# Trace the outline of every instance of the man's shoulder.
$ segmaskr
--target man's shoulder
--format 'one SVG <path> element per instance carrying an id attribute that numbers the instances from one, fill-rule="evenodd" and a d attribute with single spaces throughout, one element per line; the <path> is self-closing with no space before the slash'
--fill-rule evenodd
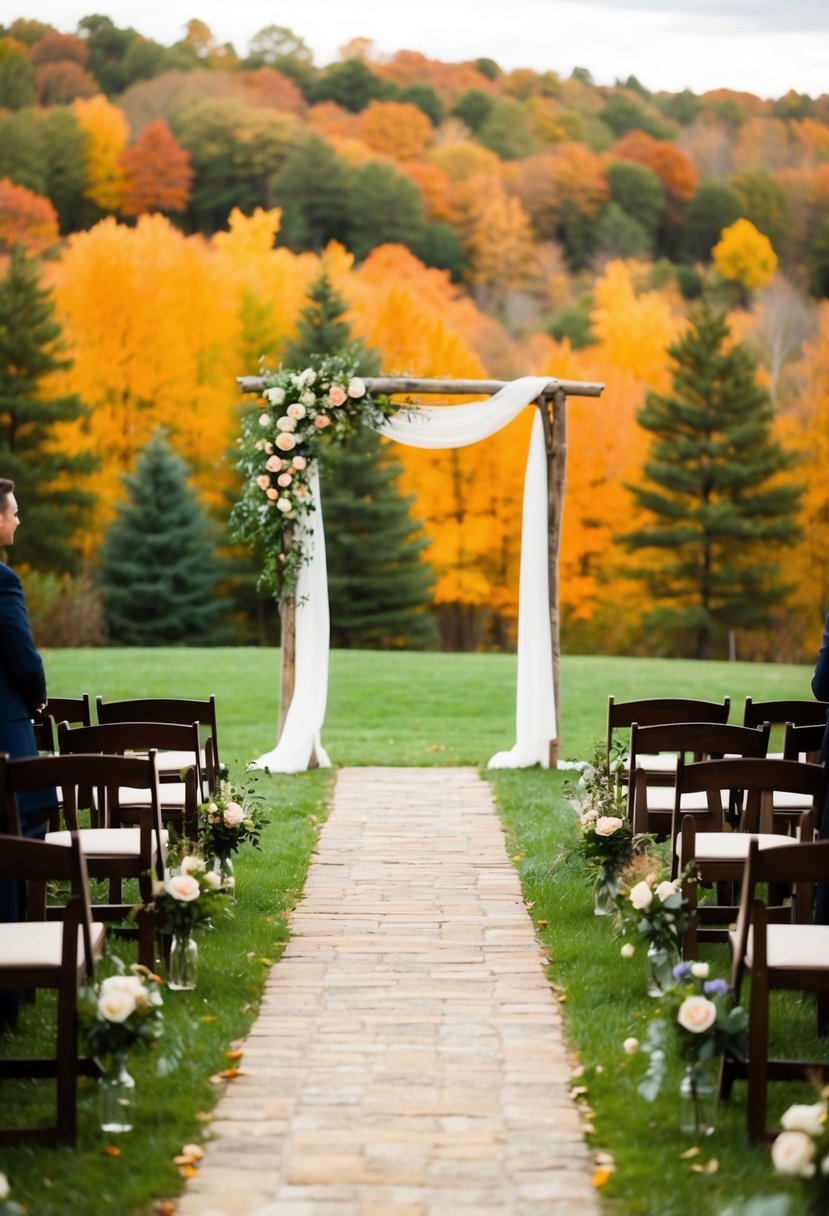
<path id="1" fill-rule="evenodd" d="M 17 590 L 21 589 L 22 585 L 19 577 L 13 569 L 4 563 L 0 561 L 0 590 Z"/>

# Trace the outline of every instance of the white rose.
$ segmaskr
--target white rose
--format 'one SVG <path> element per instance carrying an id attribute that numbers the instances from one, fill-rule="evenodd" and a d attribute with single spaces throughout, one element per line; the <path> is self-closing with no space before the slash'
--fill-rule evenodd
<path id="1" fill-rule="evenodd" d="M 229 828 L 236 827 L 240 825 L 244 820 L 245 816 L 243 809 L 235 802 L 229 802 L 225 808 L 223 816 L 224 825 Z"/>
<path id="2" fill-rule="evenodd" d="M 280 432 L 275 441 L 276 447 L 282 451 L 291 451 L 296 445 L 297 441 L 294 435 L 287 432 Z"/>
<path id="3" fill-rule="evenodd" d="M 653 898 L 653 893 L 651 887 L 644 881 L 640 881 L 631 889 L 629 897 L 631 903 L 634 908 L 638 910 L 643 910 L 648 908 L 652 902 Z"/>
<path id="4" fill-rule="evenodd" d="M 585 826 L 595 822 L 598 817 L 596 810 L 588 810 L 581 818 L 580 822 Z"/>
<path id="5" fill-rule="evenodd" d="M 620 950 L 621 957 L 627 959 L 632 958 L 635 952 L 635 948 L 632 943 L 625 943 Z"/>
<path id="6" fill-rule="evenodd" d="M 313 391 L 308 390 L 300 393 L 300 402 L 302 406 L 310 407 L 316 403 L 316 397 Z"/>
<path id="7" fill-rule="evenodd" d="M 217 872 L 210 870 L 205 875 L 205 883 L 209 888 L 214 890 L 220 888 L 222 884 L 221 876 Z"/>
<path id="8" fill-rule="evenodd" d="M 0 1172 L 0 1201 L 4 1200 L 10 1195 L 10 1185 L 6 1176 L 4 1173 Z"/>
<path id="9" fill-rule="evenodd" d="M 273 387 L 265 391 L 264 395 L 273 405 L 280 405 L 284 402 L 285 396 L 285 390 L 280 387 Z"/>
<path id="10" fill-rule="evenodd" d="M 191 854 L 183 856 L 181 863 L 181 874 L 190 875 L 203 871 L 205 867 L 203 859 Z"/>
<path id="11" fill-rule="evenodd" d="M 678 889 L 677 883 L 666 880 L 659 883 L 655 892 L 660 901 L 664 902 L 672 896 L 676 894 Z"/>
<path id="12" fill-rule="evenodd" d="M 359 398 L 365 395 L 366 390 L 364 382 L 359 377 L 354 377 L 349 382 L 347 388 L 348 396 L 352 398 Z"/>
<path id="13" fill-rule="evenodd" d="M 640 1042 L 636 1037 L 631 1036 L 625 1039 L 623 1043 L 623 1048 L 626 1054 L 631 1055 L 635 1054 L 639 1050 Z"/>
<path id="14" fill-rule="evenodd" d="M 306 415 L 306 409 L 304 405 L 299 403 L 293 403 L 287 407 L 287 413 L 293 420 L 302 420 Z"/>
<path id="15" fill-rule="evenodd" d="M 101 1020 L 117 1023 L 123 1023 L 135 1011 L 137 1002 L 134 993 L 128 989 L 110 985 L 106 979 L 102 983 L 97 1005 L 97 1017 Z"/>
<path id="16" fill-rule="evenodd" d="M 288 416 L 278 418 L 276 426 L 281 432 L 294 432 L 296 429 L 296 422 L 295 418 Z"/>
<path id="17" fill-rule="evenodd" d="M 276 500 L 276 505 L 279 510 L 286 514 L 292 510 L 292 504 L 290 500 L 284 497 L 281 497 Z"/>
<path id="18" fill-rule="evenodd" d="M 776 1170 L 782 1174 L 808 1178 L 814 1176 L 815 1172 L 814 1158 L 815 1154 L 815 1145 L 810 1136 L 800 1130 L 787 1130 L 780 1133 L 773 1142 L 771 1150 L 772 1160 Z"/>
<path id="19" fill-rule="evenodd" d="M 691 966 L 691 973 L 694 978 L 704 980 L 709 978 L 709 964 L 705 962 L 694 962 Z"/>
<path id="20" fill-rule="evenodd" d="M 622 818 L 616 817 L 603 816 L 596 819 L 595 831 L 598 836 L 608 837 L 614 834 L 622 827 L 625 821 Z"/>
<path id="21" fill-rule="evenodd" d="M 259 417 L 259 425 L 264 428 L 271 426 L 271 419 L 269 413 L 263 412 Z"/>
<path id="22" fill-rule="evenodd" d="M 801 1131 L 813 1137 L 821 1136 L 825 1128 L 827 1109 L 825 1102 L 819 1102 L 811 1105 L 793 1105 L 781 1116 L 781 1126 L 786 1130 Z"/>
<path id="23" fill-rule="evenodd" d="M 717 1017 L 717 1009 L 715 1004 L 706 997 L 694 995 L 685 999 L 678 1010 L 677 1021 L 683 1028 L 692 1033 L 697 1034 L 703 1034 L 714 1025 Z"/>
<path id="24" fill-rule="evenodd" d="M 182 902 L 191 902 L 199 898 L 200 890 L 199 883 L 191 874 L 180 874 L 168 880 L 165 889 L 169 895 Z"/>

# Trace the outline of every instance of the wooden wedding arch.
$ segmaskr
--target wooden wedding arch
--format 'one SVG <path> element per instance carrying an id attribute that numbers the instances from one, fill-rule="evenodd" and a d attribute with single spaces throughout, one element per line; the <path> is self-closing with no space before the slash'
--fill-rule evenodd
<path id="1" fill-rule="evenodd" d="M 605 387 L 604 383 L 563 380 L 551 378 L 535 400 L 542 422 L 547 463 L 547 538 L 550 624 L 553 686 L 558 726 L 557 738 L 550 743 L 550 766 L 555 767 L 559 759 L 561 734 L 560 669 L 560 618 L 558 588 L 558 566 L 566 477 L 567 432 L 566 427 L 566 404 L 568 396 L 598 398 Z M 398 377 L 364 377 L 364 383 L 372 395 L 417 397 L 426 396 L 493 396 L 509 382 L 497 380 L 425 379 Z M 285 596 L 281 605 L 280 731 L 293 696 L 295 679 L 295 599 Z M 261 394 L 266 384 L 261 376 L 247 375 L 236 378 L 240 392 Z"/>

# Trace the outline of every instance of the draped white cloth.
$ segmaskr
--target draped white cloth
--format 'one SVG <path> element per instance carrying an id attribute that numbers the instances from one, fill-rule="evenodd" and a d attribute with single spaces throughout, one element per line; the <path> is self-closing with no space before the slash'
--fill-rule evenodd
<path id="1" fill-rule="evenodd" d="M 541 416 L 535 411 L 525 478 L 519 592 L 516 716 L 516 743 L 510 750 L 496 753 L 488 762 L 489 768 L 548 767 L 550 743 L 556 736 L 550 629 L 547 536 L 547 468 Z M 302 542 L 308 559 L 300 567 L 297 585 L 295 689 L 277 746 L 254 761 L 251 767 L 286 773 L 306 770 L 313 754 L 322 767 L 331 763 L 320 742 L 327 697 L 329 637 L 329 617 L 324 532 L 318 480 L 315 472 L 312 483 L 314 509 L 302 520 Z M 379 434 L 410 446 L 431 449 L 459 447 L 480 441 L 499 431 L 540 395 L 549 380 L 545 377 L 523 377 L 508 384 L 487 401 L 457 406 L 425 407 L 401 411 L 378 426 Z"/>

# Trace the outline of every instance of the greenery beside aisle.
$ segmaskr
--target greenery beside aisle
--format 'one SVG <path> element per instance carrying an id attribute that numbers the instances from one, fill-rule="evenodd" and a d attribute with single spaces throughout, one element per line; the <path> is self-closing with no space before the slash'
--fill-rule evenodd
<path id="1" fill-rule="evenodd" d="M 591 891 L 578 862 L 565 857 L 574 844 L 576 818 L 564 795 L 565 774 L 532 770 L 491 775 L 533 919 L 551 958 L 549 977 L 560 996 L 570 1044 L 581 1059 L 596 1149 L 611 1152 L 618 1167 L 602 1193 L 619 1216 L 720 1216 L 737 1197 L 768 1192 L 799 1194 L 799 1184 L 776 1176 L 764 1154 L 744 1144 L 744 1085 L 718 1122 L 718 1136 L 693 1160 L 680 1158 L 688 1146 L 674 1130 L 675 1102 L 669 1081 L 657 1103 L 648 1106 L 635 1092 L 644 1061 L 623 1055 L 623 1039 L 639 1033 L 652 1001 L 644 996 L 644 949 L 625 961 L 606 918 L 593 918 Z M 164 993 L 168 1041 L 181 1045 L 180 1062 L 167 1078 L 154 1076 L 155 1053 L 137 1056 L 131 1069 L 138 1082 L 139 1116 L 135 1130 L 120 1140 L 121 1156 L 109 1157 L 95 1121 L 95 1087 L 82 1084 L 79 1151 L 24 1147 L 0 1149 L 0 1168 L 12 1182 L 12 1196 L 38 1216 L 61 1216 L 70 1209 L 106 1216 L 149 1216 L 156 1200 L 172 1198 L 181 1185 L 173 1159 L 185 1144 L 209 1137 L 209 1123 L 203 1120 L 225 1083 L 210 1080 L 239 1062 L 227 1056 L 254 1019 L 270 961 L 277 958 L 289 928 L 285 915 L 299 896 L 318 824 L 324 819 L 334 773 L 271 777 L 261 853 L 244 848 L 235 859 L 239 893 L 233 920 L 200 940 L 199 987 L 192 993 Z M 513 742 L 515 659 L 511 655 L 332 652 L 329 710 L 323 737 L 335 764 L 484 765 L 489 755 Z M 88 691 L 109 698 L 140 695 L 217 695 L 221 756 L 235 769 L 274 744 L 278 705 L 278 654 L 269 650 L 194 649 L 48 651 L 45 657 L 51 692 L 56 696 Z M 562 671 L 564 756 L 584 759 L 603 735 L 608 692 L 621 700 L 640 695 L 732 696 L 732 721 L 740 717 L 743 697 L 809 696 L 809 668 L 565 656 Z M 809 1037 L 813 1028 L 813 1009 L 792 1002 L 775 1033 Z M 790 1086 L 774 1094 L 773 1116 L 794 1100 Z M 717 1173 L 690 1172 L 716 1156 Z"/>

